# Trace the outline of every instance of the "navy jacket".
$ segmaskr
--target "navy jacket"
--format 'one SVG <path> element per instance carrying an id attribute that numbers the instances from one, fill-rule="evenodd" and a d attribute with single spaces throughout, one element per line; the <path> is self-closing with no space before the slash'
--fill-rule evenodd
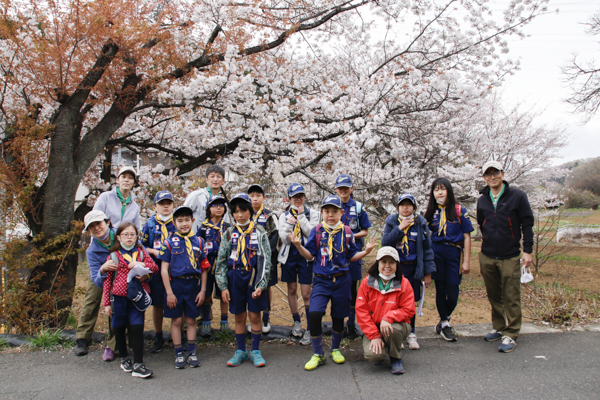
<path id="1" fill-rule="evenodd" d="M 434 260 L 434 254 L 432 248 L 430 234 L 426 219 L 418 214 L 414 223 L 417 228 L 417 233 L 423 240 L 416 240 L 417 252 L 417 265 L 415 275 L 415 280 L 422 280 L 425 275 L 436 272 Z M 382 246 L 389 246 L 397 248 L 397 244 L 401 241 L 404 236 L 404 232 L 399 229 L 398 213 L 390 215 L 386 219 L 386 224 L 382 239 Z"/>
<path id="2" fill-rule="evenodd" d="M 533 232 L 534 216 L 526 194 L 521 190 L 509 187 L 508 183 L 504 181 L 505 187 L 504 192 L 498 201 L 497 208 L 494 209 L 490 194 L 489 185 L 480 191 L 481 195 L 477 203 L 477 221 L 480 227 L 482 235 L 482 243 L 481 250 L 486 256 L 497 259 L 509 259 L 520 255 L 521 230 L 523 234 L 523 251 L 532 254 L 534 236 Z"/>

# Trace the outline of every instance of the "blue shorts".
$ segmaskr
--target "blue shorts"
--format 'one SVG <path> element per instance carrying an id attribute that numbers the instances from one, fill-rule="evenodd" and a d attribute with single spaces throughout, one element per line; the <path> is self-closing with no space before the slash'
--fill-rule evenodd
<path id="1" fill-rule="evenodd" d="M 261 296 L 257 299 L 252 298 L 252 294 L 255 290 L 253 286 L 250 286 L 250 281 L 254 271 L 245 271 L 237 269 L 231 269 L 227 272 L 228 284 L 228 288 L 230 295 L 229 312 L 235 315 L 243 313 L 247 311 L 259 313 L 268 309 L 268 295 L 266 290 L 263 290 Z"/>
<path id="2" fill-rule="evenodd" d="M 215 275 L 214 275 L 209 272 L 207 280 L 206 291 L 205 301 L 210 299 L 214 292 L 215 298 L 221 298 L 221 291 L 217 284 L 216 283 Z"/>
<path id="3" fill-rule="evenodd" d="M 150 296 L 152 300 L 152 306 L 162 306 L 165 302 L 166 293 L 162 279 L 161 272 L 151 275 L 151 279 L 148 282 L 150 289 Z"/>
<path id="4" fill-rule="evenodd" d="M 351 289 L 352 279 L 349 272 L 337 277 L 326 277 L 315 275 L 310 298 L 310 312 L 321 312 L 325 313 L 328 302 L 331 301 L 331 317 L 336 318 L 344 318 L 350 316 L 351 298 Z"/>
<path id="5" fill-rule="evenodd" d="M 128 322 L 131 325 L 143 325 L 145 312 L 137 310 L 132 301 L 123 296 L 119 296 L 113 295 L 114 302 L 113 303 L 114 307 L 111 324 L 112 328 L 119 328 L 127 326 Z"/>
<path id="6" fill-rule="evenodd" d="M 310 285 L 313 280 L 313 273 L 312 262 L 308 262 L 304 258 L 292 260 L 288 259 L 286 263 L 281 265 L 281 282 L 292 283 L 298 282 L 301 284 L 306 284 Z"/>
<path id="7" fill-rule="evenodd" d="M 436 266 L 436 271 L 432 275 L 432 279 L 439 281 L 445 281 L 449 284 L 456 285 L 460 285 L 463 276 L 460 273 L 460 268 L 462 260 L 462 248 L 454 246 L 450 244 L 432 242 L 435 257 L 434 261 Z"/>
<path id="8" fill-rule="evenodd" d="M 400 264 L 403 271 L 403 276 L 407 278 L 413 289 L 415 302 L 420 301 L 421 297 L 421 291 L 422 285 L 420 280 L 416 280 L 414 276 L 416 271 L 416 263 L 414 264 Z"/>
<path id="9" fill-rule="evenodd" d="M 359 261 L 351 262 L 349 265 L 349 271 L 352 281 L 358 281 L 362 279 L 362 260 L 357 260 Z"/>
<path id="10" fill-rule="evenodd" d="M 182 317 L 184 313 L 186 318 L 197 318 L 200 314 L 200 309 L 196 304 L 196 298 L 201 289 L 200 282 L 201 284 L 200 275 L 195 274 L 193 275 L 186 275 L 185 278 L 181 277 L 173 277 L 170 282 L 173 293 L 177 299 L 176 307 L 172 309 L 168 307 L 166 295 L 165 297 L 164 308 L 164 317 L 174 319 Z"/>

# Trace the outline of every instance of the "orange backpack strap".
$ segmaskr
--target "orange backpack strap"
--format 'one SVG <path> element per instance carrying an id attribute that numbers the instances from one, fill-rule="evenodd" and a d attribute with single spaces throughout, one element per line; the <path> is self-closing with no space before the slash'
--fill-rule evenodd
<path id="1" fill-rule="evenodd" d="M 461 224 L 461 205 L 459 204 L 455 204 L 456 212 L 459 224 Z"/>

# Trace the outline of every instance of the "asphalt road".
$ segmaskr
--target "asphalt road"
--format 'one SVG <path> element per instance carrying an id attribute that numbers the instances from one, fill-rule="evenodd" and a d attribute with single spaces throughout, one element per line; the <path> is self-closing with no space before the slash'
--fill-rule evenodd
<path id="1" fill-rule="evenodd" d="M 226 361 L 234 353 L 231 348 L 201 347 L 198 351 L 203 365 L 197 369 L 176 370 L 173 365 L 173 354 L 170 347 L 159 354 L 145 354 L 145 364 L 155 372 L 155 376 L 147 380 L 137 379 L 121 371 L 117 362 L 105 363 L 101 361 L 101 350 L 95 350 L 85 357 L 75 357 L 71 350 L 0 355 L 0 399 L 112 399 L 117 397 L 149 399 L 273 399 L 461 399 L 600 399 L 600 331 L 522 335 L 514 352 L 505 355 L 497 351 L 498 342 L 487 343 L 480 337 L 461 337 L 457 343 L 447 343 L 439 338 L 421 340 L 421 350 L 405 351 L 403 357 L 407 373 L 401 377 L 389 374 L 389 365 L 376 368 L 363 360 L 360 340 L 352 341 L 350 348 L 343 351 L 347 358 L 346 364 L 337 365 L 330 361 L 315 371 L 307 372 L 302 368 L 311 355 L 311 348 L 267 342 L 260 347 L 268 365 L 264 368 L 255 368 L 248 362 L 236 368 L 226 367 Z"/>

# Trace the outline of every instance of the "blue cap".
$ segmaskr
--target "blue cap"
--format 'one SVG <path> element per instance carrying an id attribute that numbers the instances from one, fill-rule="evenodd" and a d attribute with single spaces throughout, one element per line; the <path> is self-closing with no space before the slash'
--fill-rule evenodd
<path id="1" fill-rule="evenodd" d="M 305 191 L 303 185 L 298 183 L 292 183 L 288 188 L 287 193 L 289 198 L 290 198 L 300 193 L 305 194 Z"/>
<path id="2" fill-rule="evenodd" d="M 266 194 L 263 186 L 259 184 L 254 184 L 250 185 L 247 191 L 247 193 L 250 193 L 253 188 L 255 189 L 254 192 L 256 192 L 256 188 L 257 190 L 258 188 L 263 195 Z"/>
<path id="3" fill-rule="evenodd" d="M 173 202 L 174 201 L 173 198 L 172 194 L 168 191 L 158 191 L 154 197 L 154 204 L 155 204 L 163 200 L 169 200 Z"/>
<path id="4" fill-rule="evenodd" d="M 332 195 L 325 197 L 323 201 L 322 206 L 328 206 L 328 205 L 337 207 L 338 208 L 342 209 L 342 203 L 341 199 L 338 196 Z"/>
<path id="5" fill-rule="evenodd" d="M 417 208 L 417 204 L 415 199 L 413 195 L 407 193 L 403 193 L 405 194 L 400 195 L 396 204 L 398 206 L 403 200 L 407 200 L 411 201 L 415 209 Z"/>
<path id="6" fill-rule="evenodd" d="M 346 174 L 343 174 L 338 176 L 336 180 L 335 185 L 336 188 L 343 187 L 351 187 L 353 186 L 353 182 L 350 176 Z"/>
<path id="7" fill-rule="evenodd" d="M 143 288 L 141 283 L 139 279 L 134 278 L 128 283 L 127 288 L 127 298 L 132 301 L 135 307 L 140 311 L 145 311 L 152 303 L 151 299 L 149 295 Z"/>
<path id="8" fill-rule="evenodd" d="M 246 203 L 252 204 L 251 200 L 248 195 L 247 193 L 239 192 L 241 193 L 237 193 L 230 201 L 230 204 L 234 205 L 233 204 L 234 202 L 243 201 L 248 202 Z"/>
<path id="9" fill-rule="evenodd" d="M 213 195 L 208 198 L 207 206 L 213 205 L 211 204 L 215 203 L 226 203 L 226 201 L 224 197 L 220 195 Z"/>
<path id="10" fill-rule="evenodd" d="M 176 208 L 175 209 L 173 213 L 173 217 L 174 219 L 181 213 L 185 210 L 189 210 L 189 214 L 192 215 L 193 215 L 193 211 L 190 207 L 183 205 Z"/>

